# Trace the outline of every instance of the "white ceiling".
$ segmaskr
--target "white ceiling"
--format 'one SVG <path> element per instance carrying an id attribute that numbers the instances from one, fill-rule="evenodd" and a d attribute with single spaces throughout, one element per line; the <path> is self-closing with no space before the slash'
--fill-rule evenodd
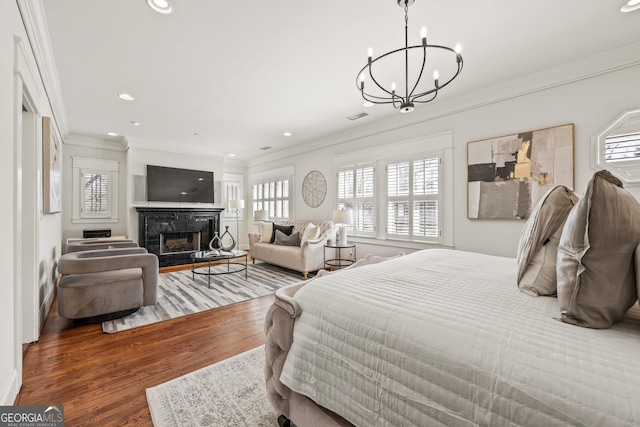
<path id="1" fill-rule="evenodd" d="M 238 159 L 248 160 L 266 153 L 258 148 L 271 145 L 270 152 L 305 143 L 400 113 L 389 106 L 364 107 L 355 83 L 358 70 L 365 64 L 367 47 L 373 46 L 375 55 L 404 46 L 404 13 L 394 0 L 270 0 L 227 1 L 213 0 L 172 0 L 176 12 L 165 16 L 150 9 L 144 0 L 59 0 L 43 2 L 67 120 L 64 127 L 71 135 L 107 139 L 106 132 L 115 132 L 127 139 L 174 147 L 177 151 L 198 149 L 223 155 L 236 154 Z M 430 110 L 434 111 L 443 100 L 460 99 L 481 90 L 635 42 L 640 41 L 640 11 L 624 14 L 619 11 L 623 1 L 581 0 L 418 0 L 409 9 L 409 44 L 419 44 L 419 26 L 428 26 L 430 44 L 463 45 L 464 68 L 460 76 L 439 94 L 434 102 L 416 107 L 415 116 Z M 123 91 L 134 95 L 135 101 L 126 103 L 116 96 Z M 353 122 L 345 118 L 364 110 L 369 116 Z M 293 136 L 282 136 L 288 130 Z"/>

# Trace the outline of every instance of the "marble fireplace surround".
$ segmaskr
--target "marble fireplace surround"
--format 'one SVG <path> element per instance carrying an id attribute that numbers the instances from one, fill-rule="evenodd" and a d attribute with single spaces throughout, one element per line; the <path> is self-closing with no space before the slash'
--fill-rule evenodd
<path id="1" fill-rule="evenodd" d="M 200 247 L 196 250 L 209 250 L 208 245 L 215 233 L 220 231 L 220 223 L 222 208 L 161 208 L 135 207 L 138 214 L 138 244 L 158 256 L 160 267 L 187 264 L 191 263 L 190 255 L 193 251 L 161 253 L 161 234 L 170 235 L 176 233 L 182 233 L 187 234 L 200 233 Z"/>

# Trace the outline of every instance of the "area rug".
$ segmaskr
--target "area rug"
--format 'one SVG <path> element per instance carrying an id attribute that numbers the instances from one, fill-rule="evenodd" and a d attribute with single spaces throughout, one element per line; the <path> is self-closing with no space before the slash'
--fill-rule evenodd
<path id="1" fill-rule="evenodd" d="M 146 390 L 147 399 L 154 427 L 245 426 L 278 427 L 277 419 L 279 415 L 268 402 L 263 370 L 265 354 L 264 347 L 261 346 L 194 372 Z"/>
<path id="2" fill-rule="evenodd" d="M 158 300 L 156 305 L 144 307 L 132 314 L 118 319 L 102 322 L 103 332 L 108 333 L 114 333 L 171 319 L 271 294 L 277 289 L 303 280 L 303 274 L 265 263 L 248 264 L 248 276 L 246 281 L 244 272 L 225 275 L 211 276 L 211 284 L 209 288 L 207 281 L 208 276 L 196 275 L 193 279 L 190 269 L 168 273 L 160 274 L 159 279 Z"/>

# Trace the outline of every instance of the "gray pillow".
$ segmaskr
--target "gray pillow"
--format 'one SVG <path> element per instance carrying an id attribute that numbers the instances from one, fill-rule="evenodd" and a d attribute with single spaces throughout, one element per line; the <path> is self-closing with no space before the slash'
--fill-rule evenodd
<path id="1" fill-rule="evenodd" d="M 300 246 L 300 237 L 299 232 L 293 233 L 289 236 L 280 230 L 277 229 L 275 232 L 275 237 L 274 244 L 278 245 L 289 246 Z"/>
<path id="2" fill-rule="evenodd" d="M 286 235 L 288 236 L 292 234 L 294 226 L 292 225 L 288 226 L 278 225 L 274 223 L 272 224 L 273 230 L 273 234 L 272 232 L 270 243 L 274 243 L 275 241 L 275 236 L 276 230 L 280 230 L 281 231 Z"/>
<path id="3" fill-rule="evenodd" d="M 564 226 L 558 249 L 557 267 L 558 295 L 562 321 L 584 327 L 599 328 L 608 328 L 623 318 L 627 311 L 637 301 L 636 281 L 634 265 L 634 251 L 640 239 L 640 203 L 632 195 L 622 188 L 622 183 L 607 171 L 596 172 L 588 185 L 584 196 L 572 209 Z"/>
<path id="4" fill-rule="evenodd" d="M 572 190 L 563 185 L 559 185 L 554 187 L 545 194 L 535 206 L 522 230 L 517 252 L 517 279 L 520 290 L 530 295 L 537 296 L 555 295 L 557 291 L 556 264 L 558 246 L 563 227 L 569 213 L 579 198 Z"/>

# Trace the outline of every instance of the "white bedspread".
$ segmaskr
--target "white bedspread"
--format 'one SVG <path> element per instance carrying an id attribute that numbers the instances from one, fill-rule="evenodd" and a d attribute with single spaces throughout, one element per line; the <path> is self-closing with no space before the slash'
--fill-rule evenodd
<path id="1" fill-rule="evenodd" d="M 293 346 L 287 358 L 281 377 L 282 383 L 342 416 L 357 426 L 496 426 L 509 425 L 532 426 L 572 425 L 607 426 L 640 425 L 640 314 L 637 307 L 632 308 L 626 320 L 607 330 L 586 329 L 560 322 L 556 298 L 527 296 L 516 285 L 514 259 L 450 250 L 425 250 L 378 264 L 343 271 L 313 280 L 294 295 L 303 310 L 295 324 Z"/>

